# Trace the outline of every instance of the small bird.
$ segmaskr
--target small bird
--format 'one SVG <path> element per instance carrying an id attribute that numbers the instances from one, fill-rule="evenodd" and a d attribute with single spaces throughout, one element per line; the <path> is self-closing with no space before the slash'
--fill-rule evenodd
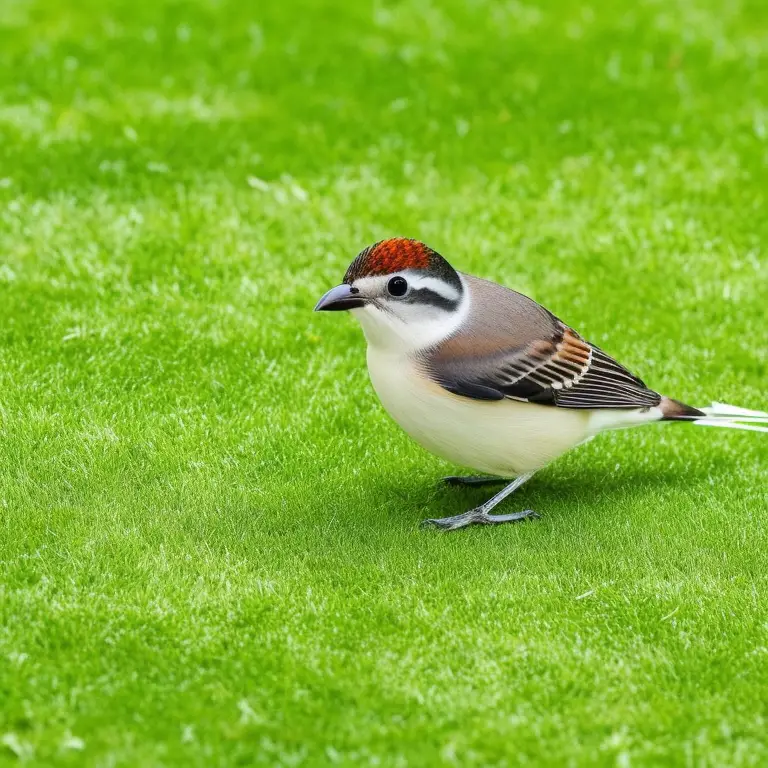
<path id="1" fill-rule="evenodd" d="M 329 290 L 316 305 L 315 311 L 351 311 L 361 323 L 367 342 L 367 364 L 372 385 L 387 412 L 420 445 L 442 458 L 490 476 L 444 478 L 449 484 L 482 485 L 512 481 L 481 506 L 455 516 L 426 520 L 422 523 L 450 531 L 474 524 L 497 524 L 539 517 L 533 510 L 491 515 L 491 510 L 545 466 L 570 449 L 605 431 L 664 421 L 674 421 L 768 432 L 768 413 L 716 403 L 700 410 L 655 392 L 630 371 L 535 301 L 501 285 L 456 271 L 441 255 L 420 241 L 394 237 L 364 248 L 349 266 L 342 284 Z"/>

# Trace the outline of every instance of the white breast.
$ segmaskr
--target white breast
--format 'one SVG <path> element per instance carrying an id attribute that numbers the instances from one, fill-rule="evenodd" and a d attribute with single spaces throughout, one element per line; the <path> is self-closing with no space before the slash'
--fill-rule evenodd
<path id="1" fill-rule="evenodd" d="M 479 471 L 507 477 L 539 469 L 592 435 L 589 412 L 555 408 L 509 400 L 495 401 L 480 401 L 451 394 L 419 372 L 414 361 L 404 355 L 368 346 L 368 366 L 372 384 L 384 407 L 397 423 L 417 442 L 429 451 L 450 461 Z"/>

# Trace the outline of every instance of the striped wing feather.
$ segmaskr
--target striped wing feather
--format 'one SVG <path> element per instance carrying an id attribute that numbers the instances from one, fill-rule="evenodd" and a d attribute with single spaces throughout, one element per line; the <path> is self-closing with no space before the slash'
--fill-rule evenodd
<path id="1" fill-rule="evenodd" d="M 473 277 L 470 284 L 474 295 L 482 298 L 491 291 L 502 290 L 505 294 L 492 296 L 495 315 L 490 321 L 486 312 L 463 332 L 437 348 L 427 362 L 427 371 L 445 388 L 453 393 L 477 399 L 512 399 L 574 409 L 614 408 L 621 409 L 653 407 L 660 403 L 661 396 L 646 386 L 644 382 L 600 349 L 580 337 L 576 332 L 531 299 Z M 498 310 L 505 307 L 509 310 L 501 314 Z"/>

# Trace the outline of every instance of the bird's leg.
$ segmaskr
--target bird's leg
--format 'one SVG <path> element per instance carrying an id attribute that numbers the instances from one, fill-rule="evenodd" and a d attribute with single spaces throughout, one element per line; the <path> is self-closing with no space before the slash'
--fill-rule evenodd
<path id="1" fill-rule="evenodd" d="M 509 482 L 509 478 L 496 477 L 492 476 L 472 476 L 468 477 L 456 476 L 449 476 L 442 478 L 442 483 L 452 486 L 469 486 L 478 487 L 488 485 L 494 485 Z"/>
<path id="2" fill-rule="evenodd" d="M 532 510 L 525 510 L 513 513 L 500 515 L 490 515 L 489 512 L 524 483 L 532 477 L 534 473 L 530 472 L 519 476 L 504 489 L 480 506 L 460 515 L 435 519 L 427 519 L 422 522 L 422 526 L 434 526 L 443 530 L 454 530 L 475 524 L 488 525 L 519 521 L 528 519 L 539 518 L 538 514 Z"/>

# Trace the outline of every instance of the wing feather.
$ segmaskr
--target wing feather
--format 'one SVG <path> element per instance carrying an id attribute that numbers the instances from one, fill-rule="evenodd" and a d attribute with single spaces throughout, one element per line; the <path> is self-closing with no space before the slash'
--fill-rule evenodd
<path id="1" fill-rule="evenodd" d="M 598 347 L 585 340 L 575 331 L 532 300 L 496 285 L 470 278 L 474 301 L 490 296 L 495 314 L 489 321 L 487 312 L 474 325 L 435 348 L 424 362 L 428 373 L 445 388 L 453 393 L 477 399 L 511 399 L 573 409 L 593 409 L 598 408 L 627 409 L 655 407 L 661 402 L 661 396 L 646 386 L 644 382 Z"/>

